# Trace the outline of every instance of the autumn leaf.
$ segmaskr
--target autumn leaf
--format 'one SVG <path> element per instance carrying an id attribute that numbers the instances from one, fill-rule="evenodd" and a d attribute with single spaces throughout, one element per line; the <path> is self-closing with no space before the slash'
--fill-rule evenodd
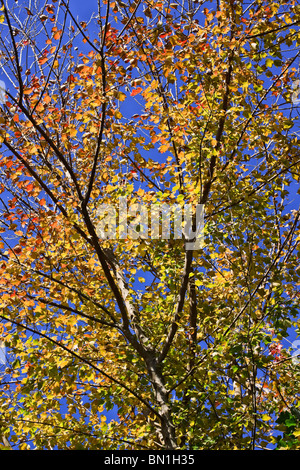
<path id="1" fill-rule="evenodd" d="M 60 39 L 62 32 L 62 30 L 60 30 L 56 31 L 53 35 L 53 39 L 58 40 Z"/>
<path id="2" fill-rule="evenodd" d="M 48 58 L 47 57 L 43 57 L 38 60 L 38 61 L 40 65 L 41 65 L 45 64 L 48 60 Z"/>
<path id="3" fill-rule="evenodd" d="M 27 185 L 26 188 L 28 192 L 32 191 L 34 187 L 34 185 L 35 184 L 31 183 Z"/>
<path id="4" fill-rule="evenodd" d="M 138 94 L 142 91 L 142 88 L 140 87 L 135 88 L 133 91 L 132 89 L 131 96 L 136 96 Z"/>

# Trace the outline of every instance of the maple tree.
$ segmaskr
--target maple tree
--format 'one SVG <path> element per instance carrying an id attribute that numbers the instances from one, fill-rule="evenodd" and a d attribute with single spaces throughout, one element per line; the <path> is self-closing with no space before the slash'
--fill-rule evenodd
<path id="1" fill-rule="evenodd" d="M 1 172 L 0 182 L 1 198 L 0 333 L 9 357 L 0 379 L 1 429 L 3 448 L 72 449 L 219 449 L 299 448 L 299 365 L 290 346 L 289 335 L 299 333 L 299 137 L 297 98 L 294 85 L 299 78 L 299 4 L 295 1 L 142 1 L 97 1 L 91 19 L 78 20 L 68 0 L 8 4 L 1 0 L 0 56 L 7 97 L 0 110 Z M 187 250 L 186 239 L 139 238 L 100 239 L 97 230 L 99 206 L 118 203 L 120 196 L 150 209 L 153 204 L 201 204 L 205 206 L 204 245 L 198 250 Z M 118 419 L 107 420 L 107 411 L 117 409 Z"/>

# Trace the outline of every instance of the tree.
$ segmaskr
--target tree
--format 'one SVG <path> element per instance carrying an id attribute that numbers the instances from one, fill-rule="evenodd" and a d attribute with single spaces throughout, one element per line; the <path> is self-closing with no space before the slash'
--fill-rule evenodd
<path id="1" fill-rule="evenodd" d="M 0 111 L 1 167 L 1 336 L 10 357 L 1 380 L 1 433 L 14 449 L 215 449 L 299 448 L 296 419 L 291 433 L 286 432 L 286 421 L 299 406 L 299 364 L 288 339 L 298 334 L 299 262 L 299 142 L 298 113 L 295 84 L 299 78 L 299 4 L 295 1 L 174 1 L 150 0 L 146 2 L 98 1 L 89 20 L 78 20 L 73 6 L 66 0 L 9 4 L 2 0 L 1 64 L 7 95 Z M 141 207 L 149 214 L 153 207 L 181 208 L 185 203 L 192 207 L 193 238 L 186 231 L 179 239 L 171 223 L 171 237 L 151 237 Z M 130 204 L 129 220 L 135 236 L 122 237 L 120 226 L 114 239 L 99 231 L 101 208 L 113 207 L 120 216 L 120 200 Z M 204 245 L 190 250 L 188 242 L 195 239 L 197 205 L 205 207 Z M 119 418 L 107 422 L 106 413 L 115 407 Z"/>

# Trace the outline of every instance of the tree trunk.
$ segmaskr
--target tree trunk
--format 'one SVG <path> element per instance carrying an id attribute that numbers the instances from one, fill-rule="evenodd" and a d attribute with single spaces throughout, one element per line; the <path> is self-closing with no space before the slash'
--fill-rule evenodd
<path id="1" fill-rule="evenodd" d="M 164 382 L 163 376 L 161 370 L 161 366 L 157 362 L 155 358 L 152 355 L 146 359 L 146 363 L 151 379 L 152 384 L 154 389 L 157 402 L 159 406 L 159 410 L 161 423 L 161 432 L 163 439 L 165 449 L 173 450 L 178 448 L 176 438 L 175 429 L 172 420 L 170 407 L 169 405 L 168 394 L 165 387 Z"/>

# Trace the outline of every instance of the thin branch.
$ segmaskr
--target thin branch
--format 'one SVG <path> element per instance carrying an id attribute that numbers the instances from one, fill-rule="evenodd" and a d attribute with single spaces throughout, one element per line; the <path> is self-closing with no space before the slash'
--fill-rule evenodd
<path id="1" fill-rule="evenodd" d="M 18 80 L 20 93 L 19 96 L 18 105 L 22 104 L 24 87 L 21 72 L 21 67 L 19 62 L 19 58 L 16 44 L 12 28 L 7 9 L 5 5 L 4 0 L 1 0 L 2 6 L 4 8 L 4 12 L 5 16 L 8 26 L 10 34 L 10 36 L 13 46 L 16 64 Z"/>

